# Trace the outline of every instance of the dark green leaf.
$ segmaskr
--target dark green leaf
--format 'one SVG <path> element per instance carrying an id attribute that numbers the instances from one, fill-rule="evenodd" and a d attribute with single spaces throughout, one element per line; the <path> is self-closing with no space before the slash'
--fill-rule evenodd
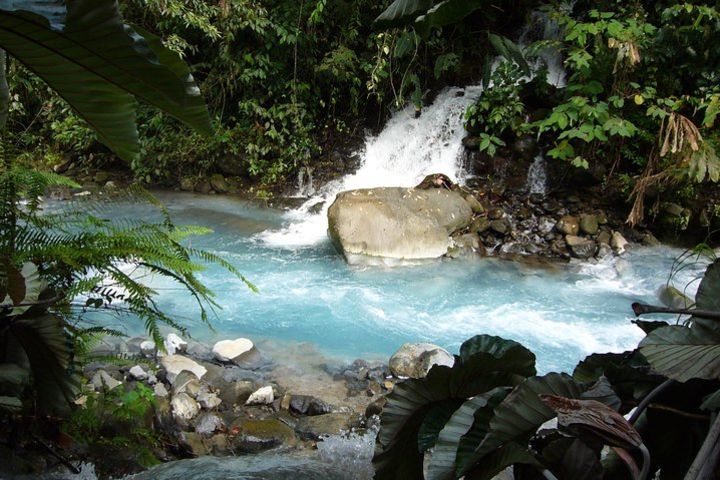
<path id="1" fill-rule="evenodd" d="M 123 23 L 115 0 L 77 0 L 69 3 L 44 0 L 30 0 L 22 2 L 0 1 L 0 45 L 57 91 L 97 132 L 101 140 L 124 159 L 131 159 L 139 150 L 135 120 L 135 96 L 165 111 L 206 134 L 211 131 L 209 118 L 200 93 L 182 66 L 179 58 L 160 48 L 155 38 L 150 38 L 151 47 L 145 39 Z M 169 64 L 169 68 L 159 61 L 158 54 Z"/>
<path id="2" fill-rule="evenodd" d="M 22 403 L 20 399 L 16 397 L 0 396 L 0 411 L 15 412 L 22 410 Z"/>
<path id="3" fill-rule="evenodd" d="M 462 400 L 452 399 L 436 403 L 428 410 L 424 417 L 418 433 L 417 443 L 419 452 L 424 452 L 435 446 L 438 439 L 438 436 L 455 412 L 462 404 Z"/>
<path id="4" fill-rule="evenodd" d="M 538 395 L 555 395 L 570 398 L 578 398 L 581 393 L 579 386 L 566 374 L 551 373 L 545 376 L 529 378 L 515 389 L 496 409 L 490 423 L 488 434 L 475 452 L 473 462 L 479 461 L 484 457 L 509 442 L 515 442 L 526 443 L 530 437 L 543 423 L 555 417 L 555 413 L 542 402 Z"/>
<path id="5" fill-rule="evenodd" d="M 27 382 L 30 373 L 25 369 L 14 363 L 4 363 L 0 365 L 0 386 L 7 384 L 14 386 L 20 386 Z"/>
<path id="6" fill-rule="evenodd" d="M 463 403 L 461 407 L 455 411 L 439 434 L 437 444 L 433 451 L 426 475 L 426 480 L 434 480 L 454 478 L 456 466 L 456 458 L 459 454 L 460 441 L 474 428 L 476 432 L 472 436 L 475 440 L 468 450 L 472 451 L 480 442 L 486 433 L 491 410 L 506 396 L 506 390 L 501 388 L 477 396 Z M 484 421 L 482 412 L 476 418 L 476 412 L 485 410 Z"/>
<path id="7" fill-rule="evenodd" d="M 720 260 L 717 260 L 708 267 L 702 280 L 698 288 L 695 301 L 697 309 L 706 310 L 720 313 Z M 691 317 L 694 326 L 720 333 L 720 323 L 718 320 L 695 317 Z"/>
<path id="8" fill-rule="evenodd" d="M 659 328 L 664 327 L 670 325 L 666 322 L 662 321 L 653 321 L 635 320 L 631 322 L 636 325 L 641 329 L 642 329 L 645 334 L 648 334 L 655 330 Z"/>
<path id="9" fill-rule="evenodd" d="M 701 409 L 709 411 L 713 411 L 720 410 L 720 389 L 714 393 L 704 398 L 701 407 Z"/>
<path id="10" fill-rule="evenodd" d="M 431 29 L 435 27 L 441 27 L 459 22 L 469 15 L 487 4 L 487 0 L 444 0 L 428 10 L 426 14 L 418 17 L 415 24 L 416 28 L 423 36 L 427 36 Z"/>
<path id="11" fill-rule="evenodd" d="M 720 378 L 720 334 L 712 331 L 691 329 L 683 326 L 668 326 L 656 330 L 649 334 L 640 344 L 640 351 L 656 372 L 680 382 L 685 382 L 694 378 L 711 380 Z"/>
<path id="12" fill-rule="evenodd" d="M 544 469 L 544 467 L 528 449 L 514 442 L 510 442 L 503 445 L 483 458 L 481 462 L 474 466 L 472 470 L 465 475 L 465 480 L 490 480 L 508 467 L 513 465 L 522 464 L 531 465 L 539 469 Z"/>
<path id="13" fill-rule="evenodd" d="M 603 470 L 600 460 L 600 454 L 579 439 L 567 438 L 563 438 L 554 441 L 542 450 L 542 457 L 552 468 L 559 478 L 578 480 L 601 480 L 603 477 Z"/>
<path id="14" fill-rule="evenodd" d="M 602 376 L 590 389 L 582 393 L 581 398 L 583 399 L 594 400 L 606 405 L 616 411 L 619 411 L 622 405 L 622 402 L 606 377 Z"/>
<path id="15" fill-rule="evenodd" d="M 433 0 L 396 0 L 374 21 L 374 26 L 379 29 L 386 29 L 410 23 L 420 14 L 425 12 L 432 7 Z"/>

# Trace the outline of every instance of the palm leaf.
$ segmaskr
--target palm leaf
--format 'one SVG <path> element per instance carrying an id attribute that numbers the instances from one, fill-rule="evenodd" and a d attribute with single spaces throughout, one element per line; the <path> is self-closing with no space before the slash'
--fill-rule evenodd
<path id="1" fill-rule="evenodd" d="M 199 91 L 179 58 L 163 48 L 155 37 L 148 35 L 147 39 L 122 22 L 116 0 L 77 0 L 70 2 L 47 0 L 30 0 L 22 2 L 0 0 L 0 45 L 45 81 L 62 97 L 96 130 L 101 140 L 122 158 L 131 159 L 139 150 L 137 128 L 135 124 L 135 97 L 159 108 L 204 133 L 211 132 L 210 120 Z"/>

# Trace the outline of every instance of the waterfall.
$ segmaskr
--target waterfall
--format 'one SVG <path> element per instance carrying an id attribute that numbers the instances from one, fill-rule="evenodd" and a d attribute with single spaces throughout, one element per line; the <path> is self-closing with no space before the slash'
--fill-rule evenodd
<path id="1" fill-rule="evenodd" d="M 546 195 L 547 185 L 547 180 L 546 163 L 544 158 L 542 155 L 538 155 L 528 170 L 527 183 L 528 193 L 532 195 L 539 195 L 543 197 Z"/>
<path id="2" fill-rule="evenodd" d="M 353 189 L 397 186 L 410 187 L 416 185 L 431 173 L 444 173 L 457 182 L 463 182 L 465 175 L 463 167 L 462 138 L 466 135 L 463 124 L 465 110 L 481 95 L 482 87 L 475 86 L 464 88 L 447 88 L 438 95 L 433 104 L 424 108 L 420 117 L 415 119 L 413 107 L 396 112 L 379 135 L 367 138 L 361 156 L 361 166 L 357 171 L 322 187 L 317 194 L 298 209 L 288 213 L 289 224 L 280 230 L 264 232 L 258 236 L 264 242 L 277 246 L 297 247 L 315 244 L 325 240 L 327 227 L 326 212 L 339 192 Z M 322 203 L 322 209 L 317 208 Z"/>

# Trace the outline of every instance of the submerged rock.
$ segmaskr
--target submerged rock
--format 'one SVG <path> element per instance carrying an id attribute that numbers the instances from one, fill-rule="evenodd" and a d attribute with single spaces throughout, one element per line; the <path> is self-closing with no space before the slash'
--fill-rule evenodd
<path id="1" fill-rule="evenodd" d="M 593 257 L 597 251 L 597 244 L 592 240 L 586 238 L 573 235 L 567 235 L 565 239 L 572 255 L 577 258 L 586 259 Z"/>
<path id="2" fill-rule="evenodd" d="M 434 364 L 452 367 L 454 364 L 454 356 L 439 346 L 427 343 L 406 343 L 390 358 L 389 367 L 393 375 L 400 377 L 421 378 L 425 377 Z"/>
<path id="3" fill-rule="evenodd" d="M 401 261 L 412 261 L 436 259 L 446 254 L 451 244 L 451 234 L 468 226 L 472 220 L 472 209 L 460 193 L 443 188 L 420 189 L 408 188 L 377 188 L 344 192 L 339 194 L 328 212 L 329 234 L 336 247 L 350 264 L 373 262 L 385 264 Z"/>
<path id="4" fill-rule="evenodd" d="M 291 411 L 304 415 L 314 416 L 326 414 L 331 412 L 331 407 L 324 401 L 311 396 L 303 395 L 291 395 L 288 406 Z"/>

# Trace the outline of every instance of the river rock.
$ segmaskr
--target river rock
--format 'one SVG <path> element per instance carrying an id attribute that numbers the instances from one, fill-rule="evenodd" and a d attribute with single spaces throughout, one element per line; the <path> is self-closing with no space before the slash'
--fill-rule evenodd
<path id="1" fill-rule="evenodd" d="M 556 229 L 560 232 L 566 235 L 571 235 L 575 236 L 579 234 L 580 228 L 579 220 L 575 217 L 570 215 L 565 215 L 558 221 L 556 225 Z"/>
<path id="2" fill-rule="evenodd" d="M 490 229 L 499 234 L 504 236 L 510 232 L 511 226 L 509 220 L 505 218 L 494 220 L 490 223 Z"/>
<path id="3" fill-rule="evenodd" d="M 93 376 L 90 381 L 92 385 L 97 391 L 104 390 L 112 390 L 123 384 L 117 380 L 112 377 L 104 370 L 98 370 Z"/>
<path id="4" fill-rule="evenodd" d="M 140 342 L 140 350 L 142 355 L 149 358 L 154 356 L 157 352 L 157 348 L 155 342 L 148 340 Z"/>
<path id="5" fill-rule="evenodd" d="M 485 217 L 479 217 L 473 221 L 470 227 L 470 232 L 481 234 L 488 230 L 490 227 L 490 221 Z"/>
<path id="6" fill-rule="evenodd" d="M 255 382 L 244 380 L 224 384 L 219 390 L 222 403 L 228 407 L 238 404 L 244 404 L 257 389 Z"/>
<path id="7" fill-rule="evenodd" d="M 314 397 L 306 395 L 292 395 L 290 398 L 288 407 L 292 411 L 299 414 L 313 416 L 326 414 L 332 411 L 331 407 L 324 401 Z"/>
<path id="8" fill-rule="evenodd" d="M 224 177 L 220 174 L 212 174 L 209 180 L 212 189 L 219 193 L 228 193 L 228 185 Z"/>
<path id="9" fill-rule="evenodd" d="M 168 355 L 173 355 L 176 353 L 182 353 L 186 351 L 187 346 L 187 342 L 180 337 L 174 333 L 169 333 L 164 341 L 164 345 Z"/>
<path id="10" fill-rule="evenodd" d="M 178 423 L 182 425 L 186 425 L 199 413 L 200 408 L 196 401 L 186 393 L 181 393 L 172 397 L 171 406 L 173 416 Z"/>
<path id="11" fill-rule="evenodd" d="M 136 365 L 131 368 L 128 372 L 131 378 L 136 380 L 143 381 L 148 379 L 148 374 L 140 365 Z"/>
<path id="12" fill-rule="evenodd" d="M 246 400 L 245 405 L 268 405 L 273 403 L 274 399 L 274 394 L 273 390 L 271 386 L 267 386 L 259 389 L 250 395 L 250 397 Z"/>
<path id="13" fill-rule="evenodd" d="M 180 181 L 180 188 L 182 191 L 186 191 L 191 192 L 195 190 L 195 179 L 191 177 L 182 177 Z"/>
<path id="14" fill-rule="evenodd" d="M 424 378 L 433 365 L 438 364 L 452 367 L 454 364 L 454 357 L 447 351 L 436 345 L 425 343 L 406 343 L 390 358 L 389 367 L 392 374 L 398 377 Z"/>
<path id="15" fill-rule="evenodd" d="M 154 393 L 157 398 L 165 398 L 169 396 L 169 393 L 163 383 L 157 383 L 154 387 Z"/>
<path id="16" fill-rule="evenodd" d="M 349 191 L 339 194 L 328 212 L 329 234 L 335 246 L 351 264 L 368 263 L 392 264 L 405 260 L 413 261 L 435 259 L 444 256 L 451 245 L 451 234 L 470 225 L 473 213 L 471 208 L 460 193 L 443 188 L 418 189 L 410 188 L 378 188 Z"/>
<path id="17" fill-rule="evenodd" d="M 214 409 L 218 407 L 222 404 L 222 401 L 216 393 L 210 391 L 205 388 L 201 388 L 196 397 L 196 401 L 199 403 L 202 408 L 206 410 L 210 410 Z"/>
<path id="18" fill-rule="evenodd" d="M 611 235 L 609 231 L 603 230 L 598 234 L 597 238 L 597 242 L 600 244 L 606 244 L 609 246 L 611 242 Z"/>
<path id="19" fill-rule="evenodd" d="M 324 415 L 301 417 L 295 427 L 295 431 L 299 434 L 302 439 L 316 440 L 328 435 L 337 435 L 343 432 L 349 432 L 357 423 L 351 416 L 346 413 L 332 413 Z"/>
<path id="20" fill-rule="evenodd" d="M 224 429 L 225 426 L 223 421 L 217 414 L 211 413 L 204 413 L 198 417 L 195 423 L 195 432 L 203 436 L 211 436 L 215 433 Z"/>
<path id="21" fill-rule="evenodd" d="M 173 396 L 182 393 L 186 393 L 194 399 L 200 390 L 201 386 L 199 379 L 195 374 L 187 370 L 182 370 L 175 378 L 172 382 L 172 386 Z"/>
<path id="22" fill-rule="evenodd" d="M 595 215 L 587 214 L 583 214 L 580 218 L 580 231 L 585 234 L 590 235 L 596 235 L 599 230 L 599 223 L 597 218 Z"/>
<path id="23" fill-rule="evenodd" d="M 612 233 L 611 240 L 610 244 L 616 254 L 621 255 L 625 253 L 628 248 L 630 244 L 629 243 L 620 232 L 616 231 Z"/>
<path id="24" fill-rule="evenodd" d="M 293 429 L 278 419 L 269 418 L 261 420 L 245 420 L 233 425 L 232 430 L 238 432 L 232 442 L 234 450 L 240 453 L 256 453 L 283 445 L 292 446 L 296 443 L 296 438 Z"/>
<path id="25" fill-rule="evenodd" d="M 199 193 L 207 195 L 208 194 L 212 191 L 212 187 L 209 181 L 205 179 L 201 179 L 196 183 L 195 187 L 195 191 Z"/>
<path id="26" fill-rule="evenodd" d="M 234 363 L 239 364 L 246 360 L 248 360 L 252 357 L 257 356 L 257 351 L 252 341 L 245 338 L 239 338 L 234 340 L 223 340 L 216 343 L 213 347 L 212 352 L 215 359 L 221 362 L 228 363 Z"/>
<path id="27" fill-rule="evenodd" d="M 483 214 L 485 211 L 484 207 L 476 197 L 472 195 L 467 195 L 465 198 L 472 210 L 475 214 Z"/>
<path id="28" fill-rule="evenodd" d="M 586 238 L 573 235 L 567 235 L 565 239 L 572 255 L 577 258 L 586 259 L 593 257 L 597 250 L 597 244 L 592 240 Z"/>
<path id="29" fill-rule="evenodd" d="M 687 309 L 695 303 L 681 291 L 672 285 L 665 285 L 658 290 L 658 297 L 661 302 L 668 307 L 678 309 Z"/>
<path id="30" fill-rule="evenodd" d="M 186 370 L 193 373 L 200 380 L 207 373 L 207 369 L 190 358 L 180 355 L 170 355 L 161 358 L 160 362 L 166 373 L 166 378 L 168 382 L 173 383 L 180 372 Z"/>

